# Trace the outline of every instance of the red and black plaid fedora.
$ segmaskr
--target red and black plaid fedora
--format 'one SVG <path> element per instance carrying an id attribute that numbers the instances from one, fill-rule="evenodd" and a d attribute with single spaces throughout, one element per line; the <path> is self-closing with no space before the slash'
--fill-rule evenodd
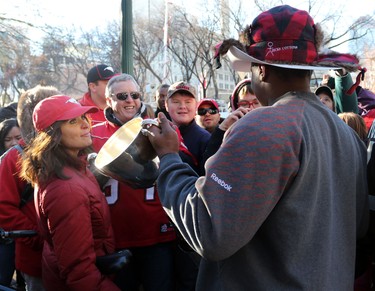
<path id="1" fill-rule="evenodd" d="M 238 71 L 249 71 L 250 65 L 252 63 L 266 64 L 281 67 L 309 70 L 324 69 L 338 69 L 336 65 L 330 66 L 320 66 L 316 40 L 316 27 L 312 18 L 305 10 L 299 10 L 288 5 L 281 5 L 273 8 L 262 13 L 254 19 L 251 25 L 245 32 L 245 37 L 249 43 L 245 45 L 246 52 L 242 51 L 234 46 L 230 47 L 227 54 L 231 62 L 234 69 Z"/>

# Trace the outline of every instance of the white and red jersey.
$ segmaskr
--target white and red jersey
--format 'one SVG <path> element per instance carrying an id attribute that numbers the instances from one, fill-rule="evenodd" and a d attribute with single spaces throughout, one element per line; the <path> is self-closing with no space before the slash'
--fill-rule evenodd
<path id="1" fill-rule="evenodd" d="M 115 180 L 111 178 L 106 184 L 103 189 L 105 195 L 110 208 L 113 229 L 114 231 L 117 249 L 148 246 L 164 242 L 175 240 L 175 232 L 171 224 L 169 219 L 161 205 L 157 191 L 156 186 L 145 189 L 135 189 L 125 183 Z M 97 153 L 108 139 L 120 126 L 107 121 L 96 125 L 92 128 L 93 147 Z"/>

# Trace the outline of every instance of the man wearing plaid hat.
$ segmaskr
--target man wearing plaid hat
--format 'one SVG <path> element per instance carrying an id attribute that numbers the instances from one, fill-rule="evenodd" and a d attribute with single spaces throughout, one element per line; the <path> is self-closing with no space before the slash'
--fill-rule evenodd
<path id="1" fill-rule="evenodd" d="M 244 42 L 229 48 L 227 55 L 236 71 L 251 71 L 252 85 L 255 94 L 263 106 L 248 113 L 228 129 L 221 147 L 205 164 L 206 174 L 200 177 L 179 159 L 177 135 L 164 116 L 159 114 L 160 128 L 152 126 L 148 136 L 160 159 L 160 174 L 157 181 L 160 199 L 165 210 L 190 246 L 205 259 L 201 260 L 196 290 L 353 290 L 357 239 L 366 234 L 368 215 L 366 172 L 366 148 L 358 136 L 331 111 L 324 106 L 310 88 L 311 70 L 339 68 L 332 60 L 329 65 L 318 53 L 320 30 L 307 12 L 283 4 L 261 13 L 244 32 Z"/>
<path id="2" fill-rule="evenodd" d="M 105 89 L 109 79 L 115 75 L 113 68 L 107 65 L 103 64 L 99 64 L 91 68 L 88 73 L 87 76 L 88 91 L 84 95 L 79 101 L 83 106 L 94 106 L 98 107 L 99 111 L 94 113 L 88 114 L 88 117 L 91 119 L 92 125 L 106 121 L 103 110 L 106 108 Z"/>

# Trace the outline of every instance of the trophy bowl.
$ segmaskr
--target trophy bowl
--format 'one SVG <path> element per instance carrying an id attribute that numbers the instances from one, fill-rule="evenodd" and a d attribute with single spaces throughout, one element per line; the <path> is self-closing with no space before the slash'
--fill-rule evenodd
<path id="1" fill-rule="evenodd" d="M 99 172 L 104 175 L 128 184 L 134 188 L 148 188 L 153 186 L 159 174 L 159 160 L 154 149 L 151 144 L 148 138 L 144 133 L 144 126 L 148 126 L 157 125 L 157 121 L 152 119 L 147 119 L 143 120 L 141 117 L 137 117 L 124 124 L 111 136 L 103 146 L 97 155 L 94 163 Z"/>

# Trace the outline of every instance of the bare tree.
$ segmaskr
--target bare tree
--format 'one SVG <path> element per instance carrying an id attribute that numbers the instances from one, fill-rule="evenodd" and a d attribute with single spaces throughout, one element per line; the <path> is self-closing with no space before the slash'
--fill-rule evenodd
<path id="1" fill-rule="evenodd" d="M 182 9 L 174 9 L 173 15 L 171 15 L 172 19 L 169 28 L 169 34 L 170 40 L 168 48 L 172 55 L 173 61 L 177 63 L 180 69 L 180 74 L 185 81 L 190 82 L 196 62 L 198 58 L 196 47 L 194 44 L 193 33 L 191 30 L 192 25 L 185 22 L 187 18 L 186 12 Z"/>
<path id="2" fill-rule="evenodd" d="M 175 10 L 175 15 L 174 17 L 184 25 L 186 29 L 173 29 L 174 34 L 173 36 L 176 41 L 172 42 L 171 50 L 178 61 L 184 67 L 188 74 L 195 76 L 199 82 L 202 93 L 202 97 L 206 99 L 207 89 L 213 80 L 216 80 L 215 76 L 216 72 L 212 61 L 213 55 L 212 47 L 219 42 L 221 38 L 220 29 L 221 28 L 219 15 L 214 13 L 207 13 L 207 17 L 200 23 L 195 19 L 189 15 L 181 8 Z M 217 99 L 218 93 L 217 84 L 214 83 L 214 95 Z M 180 58 L 181 50 L 184 54 L 185 58 Z M 177 28 L 181 27 L 176 23 Z"/>
<path id="3" fill-rule="evenodd" d="M 42 28 L 45 36 L 38 42 L 29 40 L 27 36 L 32 24 L 19 20 L 0 17 L 0 96 L 7 99 L 0 99 L 0 105 L 10 101 L 15 95 L 19 95 L 22 90 L 40 84 L 54 85 L 65 93 L 71 93 L 78 96 L 86 90 L 85 78 L 88 71 L 94 64 L 103 63 L 111 65 L 116 71 L 121 72 L 121 53 L 120 24 L 112 20 L 107 26 L 87 31 L 75 28 L 65 28 L 46 26 Z M 211 8 L 205 0 L 202 9 L 206 12 L 204 19 L 200 20 L 190 15 L 183 8 L 174 6 L 170 21 L 168 49 L 174 64 L 169 81 L 173 82 L 177 75 L 186 81 L 197 80 L 201 83 L 203 97 L 207 95 L 206 88 L 213 86 L 214 92 L 209 95 L 218 96 L 217 73 L 213 65 L 213 48 L 219 41 L 230 37 L 237 38 L 239 33 L 248 24 L 245 17 L 250 13 L 256 15 L 260 12 L 285 2 L 280 0 L 256 0 L 251 12 L 244 9 L 241 0 L 216 0 Z M 326 31 L 325 48 L 335 49 L 344 44 L 351 48 L 351 52 L 365 58 L 368 63 L 374 63 L 374 45 L 375 20 L 374 15 L 365 15 L 356 19 L 342 18 L 340 11 L 345 5 L 329 4 L 316 0 L 307 0 L 301 2 L 313 17 L 316 22 L 320 22 Z M 134 32 L 133 42 L 134 52 L 134 76 L 142 88 L 146 86 L 147 76 L 152 75 L 161 83 L 163 79 L 161 68 L 166 64 L 161 62 L 164 51 L 163 33 L 164 17 L 164 1 L 153 1 L 153 9 L 148 16 L 135 15 L 133 24 Z M 238 82 L 238 74 L 232 70 L 234 83 Z M 223 25 L 228 25 L 230 29 L 223 29 Z"/>
<path id="4" fill-rule="evenodd" d="M 344 44 L 353 44 L 350 48 L 354 49 L 354 53 L 358 53 L 360 51 L 356 49 L 361 41 L 370 42 L 374 45 L 375 18 L 374 14 L 370 15 L 365 15 L 358 18 L 350 18 L 342 16 L 343 11 L 346 7 L 347 3 L 344 2 L 337 6 L 337 2 L 326 2 L 318 0 L 306 0 L 299 3 L 306 6 L 305 10 L 309 12 L 313 17 L 315 22 L 321 24 L 325 31 L 325 35 L 324 48 L 335 49 Z M 274 6 L 287 4 L 286 1 L 280 0 L 255 0 L 255 6 L 258 8 L 259 12 L 267 10 Z"/>
<path id="5" fill-rule="evenodd" d="M 154 66 L 157 61 L 158 56 L 163 53 L 163 21 L 162 14 L 157 14 L 155 13 L 151 20 L 141 16 L 137 16 L 134 21 L 133 45 L 134 51 L 134 66 L 136 78 L 141 83 L 145 80 L 147 71 L 151 73 L 161 84 L 162 78 L 160 72 L 156 70 Z"/>
<path id="6" fill-rule="evenodd" d="M 120 54 L 119 25 L 114 22 L 108 24 L 107 30 L 102 31 L 98 29 L 87 32 L 73 28 L 69 30 L 55 27 L 44 27 L 46 34 L 41 44 L 41 53 L 35 60 L 38 67 L 38 74 L 34 74 L 34 78 L 36 77 L 41 82 L 56 86 L 63 92 L 67 94 L 71 94 L 77 97 L 84 93 L 88 89 L 84 84 L 88 70 L 93 66 L 100 63 L 110 64 L 115 70 L 119 72 L 121 67 Z"/>
<path id="7" fill-rule="evenodd" d="M 365 39 L 374 43 L 374 37 L 373 32 L 375 28 L 375 20 L 373 16 L 366 15 L 368 16 L 363 16 L 357 19 L 349 26 L 342 30 L 338 32 L 336 30 L 336 25 L 330 34 L 326 35 L 326 37 L 324 45 L 330 49 L 334 49 L 335 48 L 346 43 L 358 43 L 360 39 L 363 41 Z"/>
<path id="8" fill-rule="evenodd" d="M 18 26 L 24 22 L 11 19 L 6 19 L 0 16 L 0 48 L 1 46 L 0 55 L 0 94 L 1 98 L 0 102 L 0 106 L 3 106 L 7 103 L 15 101 L 14 99 L 15 95 L 21 94 L 21 91 L 27 87 L 27 82 L 23 76 L 26 73 L 29 66 L 30 50 L 30 45 L 29 40 L 26 36 L 27 32 L 25 27 Z"/>

